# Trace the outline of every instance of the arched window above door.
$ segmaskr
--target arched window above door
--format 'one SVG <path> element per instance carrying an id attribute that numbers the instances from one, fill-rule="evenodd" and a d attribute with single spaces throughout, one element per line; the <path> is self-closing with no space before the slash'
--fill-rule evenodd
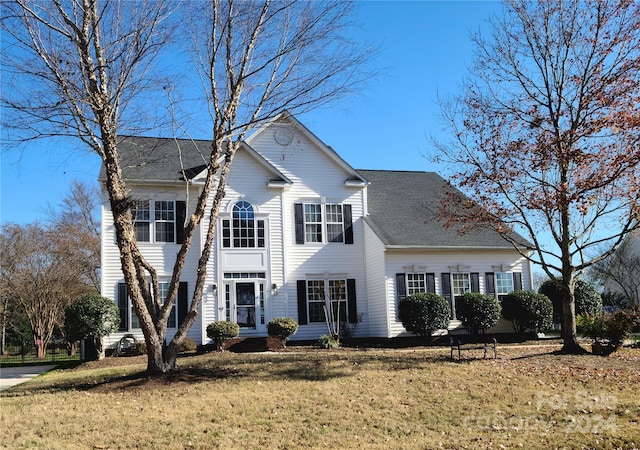
<path id="1" fill-rule="evenodd" d="M 223 239 L 223 248 L 265 248 L 265 221 L 262 219 L 256 219 L 253 206 L 248 202 L 241 200 L 234 205 L 232 210 L 231 219 L 223 219 L 222 223 Z"/>

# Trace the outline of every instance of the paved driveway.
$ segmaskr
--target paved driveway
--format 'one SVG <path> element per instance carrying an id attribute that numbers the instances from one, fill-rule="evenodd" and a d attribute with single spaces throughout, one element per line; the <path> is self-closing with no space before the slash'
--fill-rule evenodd
<path id="1" fill-rule="evenodd" d="M 57 365 L 41 365 L 39 366 L 25 366 L 0 368 L 0 391 L 4 390 L 33 378 L 47 371 L 54 369 Z"/>

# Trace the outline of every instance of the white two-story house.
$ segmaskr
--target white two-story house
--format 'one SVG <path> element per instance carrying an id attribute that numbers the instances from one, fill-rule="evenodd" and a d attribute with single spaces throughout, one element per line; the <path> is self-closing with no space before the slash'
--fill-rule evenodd
<path id="1" fill-rule="evenodd" d="M 293 317 L 301 326 L 293 339 L 312 340 L 328 333 L 324 311 L 340 304 L 340 316 L 356 337 L 394 337 L 406 333 L 397 316 L 398 300 L 419 291 L 437 292 L 449 300 L 455 321 L 455 297 L 471 290 L 498 296 L 515 289 L 531 288 L 531 271 L 528 261 L 496 233 L 484 229 L 459 235 L 457 228 L 446 228 L 437 218 L 444 193 L 453 188 L 433 172 L 355 170 L 294 117 L 285 113 L 255 132 L 243 143 L 234 160 L 217 226 L 215 249 L 209 261 L 207 282 L 198 319 L 188 335 L 199 343 L 207 343 L 206 326 L 213 321 L 229 320 L 240 324 L 242 336 L 267 336 L 266 324 L 274 317 Z M 201 153 L 208 153 L 209 142 L 128 136 L 119 143 L 124 175 L 134 201 L 133 212 L 138 243 L 146 258 L 158 270 L 161 291 L 167 287 L 182 236 L 185 217 L 194 207 L 205 163 Z M 107 194 L 102 192 L 102 296 L 114 299 L 120 309 L 121 329 L 106 341 L 111 346 L 125 334 L 142 335 L 124 283 Z M 169 339 L 187 310 L 192 291 L 204 231 L 198 232 L 184 268 L 175 310 L 169 321 Z"/>

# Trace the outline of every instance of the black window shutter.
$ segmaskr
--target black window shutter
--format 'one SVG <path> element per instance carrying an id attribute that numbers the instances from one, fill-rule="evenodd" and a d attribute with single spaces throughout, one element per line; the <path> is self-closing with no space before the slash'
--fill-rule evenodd
<path id="1" fill-rule="evenodd" d="M 443 273 L 441 274 L 442 284 L 442 296 L 444 297 L 451 302 L 451 284 L 450 273 Z"/>
<path id="2" fill-rule="evenodd" d="M 495 288 L 494 273 L 492 272 L 489 272 L 485 273 L 485 293 L 488 295 L 495 295 Z"/>
<path id="3" fill-rule="evenodd" d="M 357 323 L 357 314 L 356 291 L 356 279 L 347 279 L 347 297 L 348 319 L 349 323 Z"/>
<path id="4" fill-rule="evenodd" d="M 182 244 L 184 240 L 185 229 L 186 211 L 186 205 L 185 201 L 176 201 L 176 244 Z"/>
<path id="5" fill-rule="evenodd" d="M 180 282 L 178 288 L 177 311 L 177 322 L 178 328 L 182 322 L 187 315 L 188 311 L 188 282 Z"/>
<path id="6" fill-rule="evenodd" d="M 522 273 L 518 272 L 514 272 L 513 274 L 514 290 L 522 290 Z"/>
<path id="7" fill-rule="evenodd" d="M 435 274 L 433 273 L 427 273 L 425 277 L 426 287 L 426 292 L 429 293 L 435 293 Z"/>
<path id="8" fill-rule="evenodd" d="M 304 244 L 305 231 L 304 226 L 304 221 L 303 204 L 299 203 L 294 204 L 295 226 L 295 234 L 296 244 Z"/>
<path id="9" fill-rule="evenodd" d="M 129 319 L 128 315 L 129 309 L 128 299 L 127 288 L 125 283 L 118 283 L 118 305 L 120 318 L 120 322 L 119 326 L 118 331 L 128 331 L 128 327 Z"/>
<path id="10" fill-rule="evenodd" d="M 470 273 L 470 278 L 471 292 L 475 293 L 479 293 L 480 292 L 479 281 L 479 273 Z"/>
<path id="11" fill-rule="evenodd" d="M 297 280 L 297 292 L 298 314 L 298 322 L 301 326 L 307 324 L 307 308 L 306 285 L 306 280 Z"/>
<path id="12" fill-rule="evenodd" d="M 451 280 L 450 273 L 441 273 L 442 286 L 442 290 L 441 295 L 449 302 L 451 310 L 451 318 L 455 318 L 454 310 L 452 293 L 451 286 Z"/>
<path id="13" fill-rule="evenodd" d="M 352 208 L 350 204 L 344 204 L 343 207 L 343 218 L 345 238 L 345 244 L 354 244 L 353 237 L 352 214 Z"/>
<path id="14" fill-rule="evenodd" d="M 397 300 L 398 302 L 406 298 L 406 281 L 405 274 L 403 273 L 398 273 L 397 272 L 396 277 Z"/>

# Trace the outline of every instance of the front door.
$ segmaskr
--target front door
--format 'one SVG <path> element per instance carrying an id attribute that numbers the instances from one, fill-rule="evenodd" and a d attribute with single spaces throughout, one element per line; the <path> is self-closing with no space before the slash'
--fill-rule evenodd
<path id="1" fill-rule="evenodd" d="M 256 278 L 255 279 L 229 280 L 224 283 L 226 315 L 226 320 L 237 323 L 242 329 L 247 331 L 254 330 L 261 332 L 265 330 L 265 282 L 264 278 Z M 250 276 L 254 274 L 246 274 Z"/>
<path id="2" fill-rule="evenodd" d="M 238 325 L 242 328 L 256 329 L 256 324 L 257 298 L 254 282 L 237 282 L 235 285 L 236 311 L 237 321 Z"/>

